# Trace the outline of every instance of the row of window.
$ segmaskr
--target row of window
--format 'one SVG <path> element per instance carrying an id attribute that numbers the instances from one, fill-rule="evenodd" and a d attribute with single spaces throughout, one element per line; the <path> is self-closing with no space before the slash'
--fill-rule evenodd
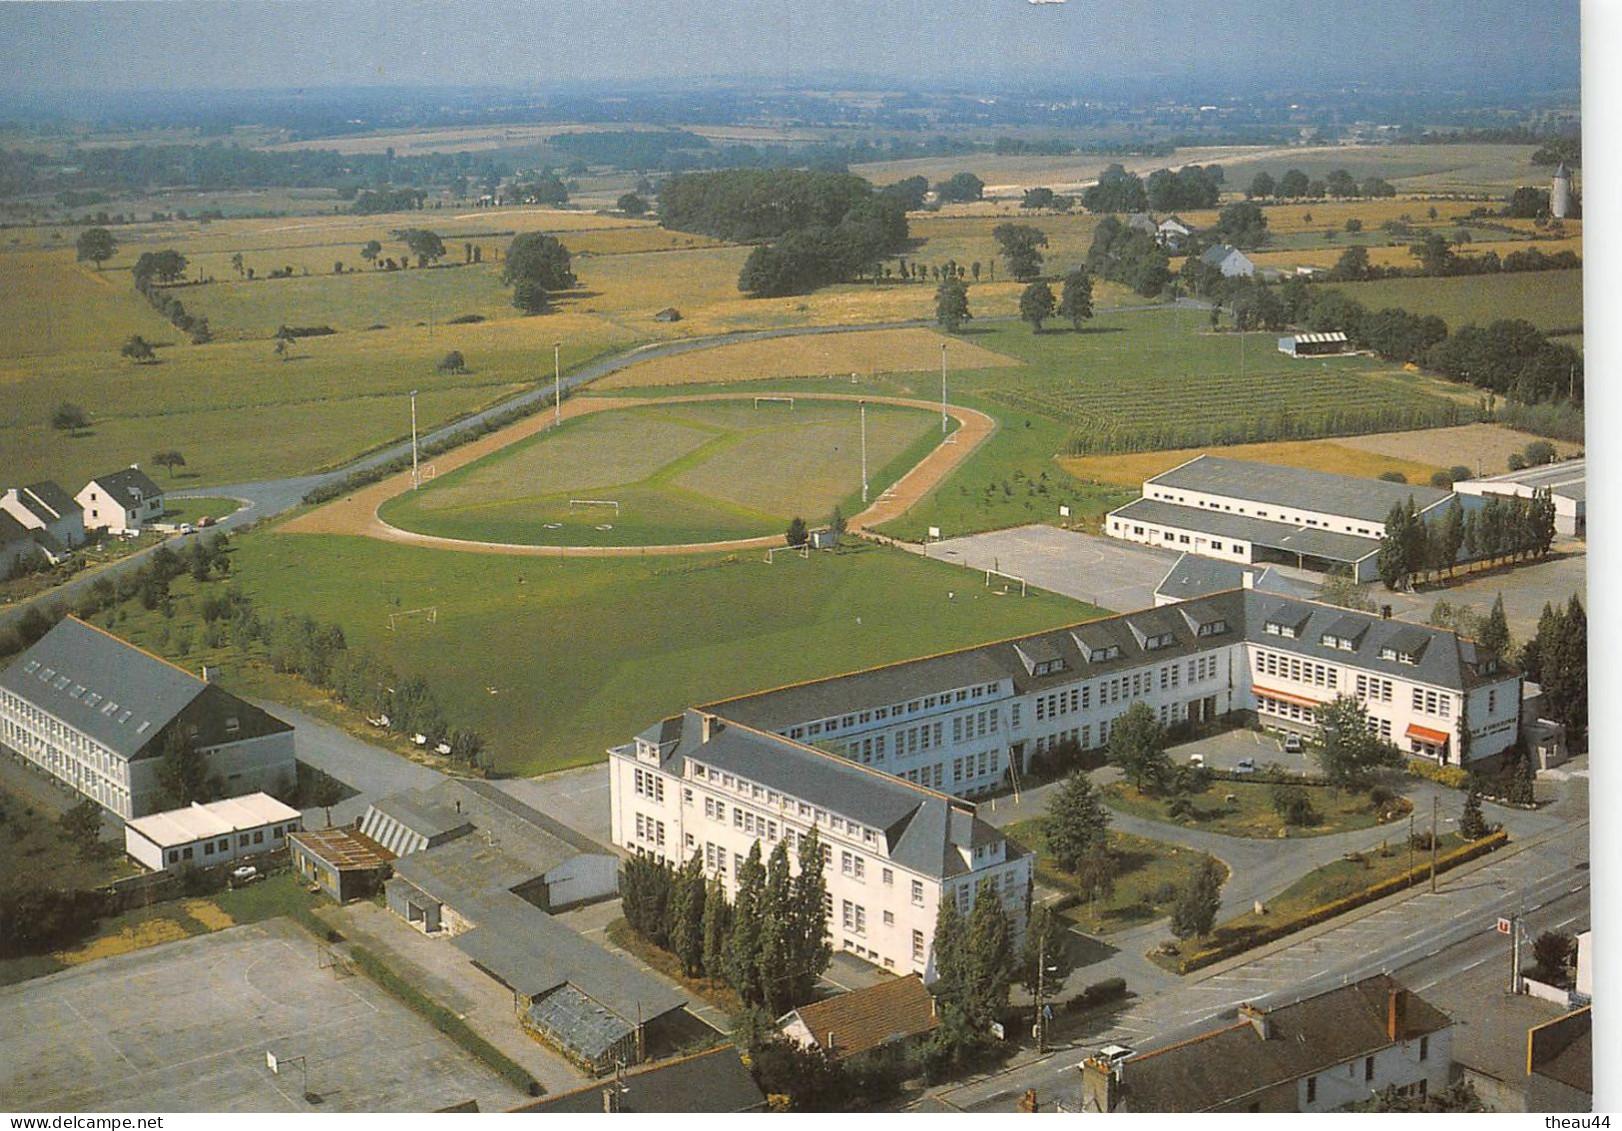
<path id="1" fill-rule="evenodd" d="M 635 813 L 635 838 L 662 849 L 665 844 L 665 822 L 640 813 Z"/>
<path id="2" fill-rule="evenodd" d="M 730 773 L 725 773 L 696 762 L 690 762 L 694 779 L 703 780 L 774 809 L 780 809 L 785 815 L 795 813 L 809 823 L 824 824 L 834 832 L 872 844 L 877 842 L 877 831 L 814 807 L 808 802 L 791 798 Z M 723 802 L 706 797 L 706 817 L 725 822 L 726 808 Z M 693 805 L 691 790 L 684 790 L 684 804 Z"/>
<path id="3" fill-rule="evenodd" d="M 664 780 L 662 776 L 654 772 L 636 768 L 634 772 L 634 788 L 637 795 L 642 796 L 661 804 L 664 800 Z"/>
<path id="4" fill-rule="evenodd" d="M 223 837 L 202 842 L 202 857 L 229 854 L 230 850 L 230 837 Z M 253 831 L 251 835 L 246 832 L 238 833 L 238 846 L 239 850 L 265 844 L 266 830 L 262 828 Z M 194 845 L 187 845 L 177 849 L 168 849 L 166 855 L 169 865 L 194 860 Z M 270 837 L 273 844 L 283 841 L 287 833 L 294 831 L 299 827 L 296 823 L 272 826 L 270 830 Z"/>
<path id="5" fill-rule="evenodd" d="M 1412 707 L 1414 711 L 1443 718 L 1450 718 L 1452 701 L 1450 695 L 1440 694 L 1435 690 L 1415 687 L 1412 692 Z"/>
<path id="6" fill-rule="evenodd" d="M 999 690 L 999 683 L 989 683 L 967 688 L 961 688 L 938 695 L 929 695 L 901 703 L 814 721 L 790 729 L 788 737 L 797 740 L 834 733 L 894 717 L 901 717 L 956 703 L 961 703 L 996 695 Z"/>
<path id="7" fill-rule="evenodd" d="M 957 785 L 967 779 L 974 779 L 998 775 L 1000 765 L 1000 751 L 994 749 L 957 758 L 952 762 L 952 784 Z"/>
<path id="8" fill-rule="evenodd" d="M 1393 701 L 1393 681 L 1389 679 L 1358 674 L 1355 681 L 1356 694 L 1359 699 L 1389 702 Z"/>
<path id="9" fill-rule="evenodd" d="M 1254 654 L 1258 673 L 1331 689 L 1339 689 L 1339 670 L 1334 666 L 1259 649 Z"/>

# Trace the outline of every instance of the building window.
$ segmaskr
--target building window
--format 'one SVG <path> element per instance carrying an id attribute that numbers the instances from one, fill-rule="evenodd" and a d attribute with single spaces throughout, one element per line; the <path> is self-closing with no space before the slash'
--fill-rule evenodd
<path id="1" fill-rule="evenodd" d="M 1424 1061 L 1428 1059 L 1428 1036 L 1421 1036 L 1419 1046 L 1419 1060 Z"/>
<path id="2" fill-rule="evenodd" d="M 912 958 L 914 962 L 920 962 L 924 961 L 925 955 L 925 943 L 923 931 L 918 930 L 912 930 Z"/>
<path id="3" fill-rule="evenodd" d="M 913 880 L 911 886 L 911 900 L 914 905 L 919 906 L 923 906 L 924 902 L 924 886 L 921 880 Z"/>
<path id="4" fill-rule="evenodd" d="M 1306 1102 L 1310 1104 L 1316 1102 L 1317 1084 L 1316 1076 L 1309 1076 L 1306 1081 Z"/>
<path id="5" fill-rule="evenodd" d="M 1375 1057 L 1369 1056 L 1365 1058 L 1364 1067 L 1364 1080 L 1367 1082 L 1374 1080 L 1375 1068 Z"/>
<path id="6" fill-rule="evenodd" d="M 883 921 L 885 926 L 892 927 L 896 924 L 893 911 L 885 910 L 883 913 Z"/>
<path id="7" fill-rule="evenodd" d="M 179 853 L 175 850 L 169 850 L 167 856 L 168 862 L 172 864 L 179 862 Z"/>

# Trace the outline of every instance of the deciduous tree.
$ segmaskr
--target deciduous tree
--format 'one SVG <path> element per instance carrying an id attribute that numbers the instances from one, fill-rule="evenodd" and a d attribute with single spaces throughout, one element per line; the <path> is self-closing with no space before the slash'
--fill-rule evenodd
<path id="1" fill-rule="evenodd" d="M 1171 761 L 1165 750 L 1165 732 L 1146 703 L 1137 699 L 1112 726 L 1108 746 L 1110 763 L 1121 768 L 1129 783 L 1144 793 L 1159 793 L 1172 775 Z"/>
<path id="2" fill-rule="evenodd" d="M 186 466 L 187 462 L 183 454 L 179 450 L 170 449 L 160 451 L 153 454 L 151 461 L 154 465 L 166 468 L 169 472 L 172 480 L 176 468 Z"/>
<path id="3" fill-rule="evenodd" d="M 955 333 L 963 324 L 972 319 L 968 304 L 968 294 L 966 284 L 954 278 L 942 281 L 937 289 L 936 300 L 936 322 L 949 332 Z"/>
<path id="4" fill-rule="evenodd" d="M 1075 872 L 1089 852 L 1105 842 L 1109 821 L 1109 814 L 1091 780 L 1084 772 L 1076 771 L 1070 775 L 1049 801 L 1045 838 L 1049 853 L 1060 867 L 1069 872 Z"/>
<path id="5" fill-rule="evenodd" d="M 548 308 L 549 292 L 571 288 L 577 282 L 570 268 L 570 252 L 554 237 L 538 232 L 526 232 L 515 237 L 508 249 L 502 275 L 503 284 L 514 287 L 514 306 L 530 314 L 543 312 Z"/>
<path id="6" fill-rule="evenodd" d="M 93 227 L 85 230 L 76 240 L 77 261 L 90 261 L 95 263 L 100 272 L 102 263 L 116 255 L 118 242 L 109 230 L 103 227 Z"/>
<path id="7" fill-rule="evenodd" d="M 1047 283 L 1039 281 L 1028 285 L 1021 294 L 1019 306 L 1021 319 L 1032 324 L 1036 332 L 1041 332 L 1043 322 L 1054 315 L 1056 303 L 1051 290 Z"/>
<path id="8" fill-rule="evenodd" d="M 1178 938 L 1203 937 L 1211 933 L 1220 904 L 1221 889 L 1224 881 L 1223 868 L 1213 857 L 1205 856 L 1194 875 L 1181 891 L 1172 911 L 1171 920 L 1172 933 Z"/>
<path id="9" fill-rule="evenodd" d="M 1090 273 L 1083 265 L 1066 274 L 1057 310 L 1058 315 L 1069 320 L 1074 330 L 1080 331 L 1082 322 L 1093 317 L 1093 281 Z"/>
<path id="10" fill-rule="evenodd" d="M 1334 784 L 1352 787 L 1362 786 L 1378 769 L 1402 765 L 1402 755 L 1394 746 L 1369 730 L 1367 712 L 1361 701 L 1350 695 L 1340 695 L 1315 711 L 1320 747 L 1319 759 L 1327 778 Z"/>

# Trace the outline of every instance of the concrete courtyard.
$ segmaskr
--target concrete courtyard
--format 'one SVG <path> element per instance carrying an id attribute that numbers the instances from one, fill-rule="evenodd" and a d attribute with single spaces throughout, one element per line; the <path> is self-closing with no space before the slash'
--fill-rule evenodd
<path id="1" fill-rule="evenodd" d="M 1034 586 L 1120 613 L 1152 607 L 1154 589 L 1179 556 L 1174 552 L 1038 524 L 1019 528 L 944 540 L 924 547 L 927 556 L 974 570 L 994 569 L 1021 577 Z"/>
<path id="2" fill-rule="evenodd" d="M 506 1110 L 527 1098 L 364 977 L 322 969 L 322 949 L 294 924 L 276 919 L 109 958 L 0 990 L 0 1095 L 11 1110 L 233 1112 L 426 1112 L 475 1099 L 483 1111 Z M 306 1080 L 295 1062 L 273 1075 L 266 1066 L 267 1049 L 284 1061 L 303 1056 L 314 1104 L 305 1098 Z"/>

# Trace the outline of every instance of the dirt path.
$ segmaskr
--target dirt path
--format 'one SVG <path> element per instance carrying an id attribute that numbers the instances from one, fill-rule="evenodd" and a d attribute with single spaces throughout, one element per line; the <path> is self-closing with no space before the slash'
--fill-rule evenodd
<path id="1" fill-rule="evenodd" d="M 411 473 L 405 470 L 343 498 L 309 512 L 279 527 L 282 532 L 359 535 L 397 543 L 467 552 L 527 556 L 590 558 L 723 552 L 766 548 L 785 544 L 782 535 L 700 543 L 615 547 L 549 546 L 454 539 L 408 531 L 386 523 L 377 514 L 383 503 L 411 489 Z M 898 517 L 936 486 L 996 430 L 994 419 L 976 410 L 948 404 L 947 411 L 960 427 L 868 508 L 850 520 L 849 529 L 855 533 Z M 438 456 L 430 462 L 437 477 L 554 427 L 554 414 L 543 412 Z M 656 404 L 751 399 L 755 393 L 739 393 L 650 398 L 577 397 L 563 403 L 560 419 L 568 420 L 599 412 Z M 936 403 L 904 398 L 816 393 L 796 393 L 805 400 L 855 401 L 936 410 Z"/>

